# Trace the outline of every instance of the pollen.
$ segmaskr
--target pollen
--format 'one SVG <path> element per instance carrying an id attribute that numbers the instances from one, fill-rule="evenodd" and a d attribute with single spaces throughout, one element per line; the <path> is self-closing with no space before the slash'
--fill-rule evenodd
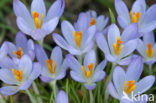
<path id="1" fill-rule="evenodd" d="M 126 80 L 124 83 L 124 92 L 127 94 L 129 94 L 134 91 L 135 87 L 136 87 L 135 84 L 135 80 L 130 80 L 132 81 L 128 81 L 128 84 Z"/>
<path id="2" fill-rule="evenodd" d="M 23 69 L 21 69 L 21 71 L 17 69 L 16 71 L 13 67 L 12 72 L 17 80 L 20 82 L 22 82 L 23 76 Z"/>
<path id="3" fill-rule="evenodd" d="M 117 39 L 117 43 L 115 43 L 117 44 L 113 43 L 113 47 L 115 55 L 118 56 L 123 48 L 124 45 L 120 45 L 124 42 L 120 40 L 120 36 L 118 36 Z"/>
<path id="4" fill-rule="evenodd" d="M 93 64 L 92 62 L 89 66 L 88 64 L 88 69 L 90 70 L 86 71 L 84 67 L 85 66 L 81 66 L 81 68 L 87 78 L 90 78 L 92 74 L 93 70 Z"/>
<path id="5" fill-rule="evenodd" d="M 74 39 L 76 44 L 78 48 L 80 48 L 82 39 L 82 31 L 78 32 L 74 31 L 73 33 L 74 35 Z"/>
<path id="6" fill-rule="evenodd" d="M 46 60 L 47 67 L 50 73 L 53 74 L 55 73 L 56 69 L 56 62 L 53 61 L 53 59 L 51 58 L 48 60 Z M 54 65 L 53 67 L 53 62 L 54 62 Z"/>
<path id="7" fill-rule="evenodd" d="M 39 19 L 39 14 L 37 12 L 33 11 L 33 13 L 32 13 L 35 24 L 35 25 L 37 29 L 41 29 L 41 28 L 43 24 L 44 14 L 42 12 L 41 18 L 41 22 Z"/>
<path id="8" fill-rule="evenodd" d="M 153 49 L 151 44 L 149 43 L 148 42 L 147 47 L 146 53 L 149 58 L 152 58 L 154 53 L 154 49 Z"/>
<path id="9" fill-rule="evenodd" d="M 96 20 L 93 18 L 92 18 L 90 23 L 89 26 L 95 25 L 96 24 Z"/>
<path id="10" fill-rule="evenodd" d="M 139 12 L 135 13 L 134 11 L 133 14 L 131 10 L 130 12 L 130 16 L 132 23 L 138 23 L 141 17 L 141 13 Z"/>
<path id="11" fill-rule="evenodd" d="M 21 47 L 18 47 L 20 48 L 16 51 L 13 51 L 14 55 L 19 59 L 24 55 L 23 51 Z"/>

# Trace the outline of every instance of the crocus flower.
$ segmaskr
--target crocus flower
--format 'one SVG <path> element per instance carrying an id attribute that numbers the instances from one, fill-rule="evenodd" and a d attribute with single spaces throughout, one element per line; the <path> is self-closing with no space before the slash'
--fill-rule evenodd
<path id="1" fill-rule="evenodd" d="M 106 28 L 105 28 L 108 23 L 109 19 L 109 17 L 104 18 L 106 17 L 103 15 L 97 16 L 97 15 L 96 11 L 92 10 L 88 11 L 87 13 L 89 16 L 89 21 L 90 19 L 89 26 L 96 25 L 96 28 L 97 32 L 105 32 L 106 30 Z"/>
<path id="2" fill-rule="evenodd" d="M 52 51 L 50 58 L 49 60 L 44 50 L 41 46 L 37 45 L 36 44 L 35 49 L 36 57 L 40 64 L 42 64 L 43 68 L 42 71 L 41 76 L 40 78 L 45 82 L 49 82 L 53 80 L 60 80 L 65 77 L 66 73 L 67 65 L 66 58 L 63 62 L 63 58 L 61 49 L 59 47 L 55 47 Z"/>
<path id="3" fill-rule="evenodd" d="M 115 69 L 113 73 L 113 82 L 109 82 L 108 87 L 107 89 L 111 96 L 115 98 L 120 100 L 120 103 L 145 103 L 147 100 L 143 98 L 139 101 L 139 97 L 137 99 L 137 95 L 138 96 L 142 96 L 140 95 L 146 91 L 151 88 L 155 81 L 155 76 L 149 75 L 151 76 L 147 76 L 142 79 L 138 81 L 138 80 L 140 77 L 143 70 L 143 62 L 142 57 L 138 56 L 134 56 L 132 61 L 128 67 L 127 71 L 125 72 L 123 68 L 119 67 L 120 66 L 115 67 Z"/>
<path id="4" fill-rule="evenodd" d="M 155 4 L 148 8 L 148 11 L 146 8 L 146 4 L 145 0 L 136 0 L 134 3 L 130 12 L 129 11 L 126 5 L 123 1 L 124 0 L 115 0 L 115 8 L 117 12 L 118 16 L 118 22 L 122 28 L 125 28 L 129 25 L 133 23 L 138 23 L 138 29 L 141 37 L 145 32 L 149 32 L 155 29 L 156 27 L 156 6 Z"/>
<path id="5" fill-rule="evenodd" d="M 156 60 L 156 47 L 154 33 L 152 32 L 150 32 L 148 33 L 143 36 L 143 42 L 140 38 L 138 45 L 137 50 L 141 55 L 143 58 L 145 62 L 146 63 L 150 65 L 152 65 Z"/>
<path id="6" fill-rule="evenodd" d="M 68 103 L 68 97 L 66 93 L 62 90 L 60 91 L 59 91 L 56 97 L 56 103 Z"/>
<path id="7" fill-rule="evenodd" d="M 54 33 L 53 36 L 54 41 L 61 47 L 66 50 L 70 52 L 71 54 L 76 55 L 81 55 L 87 52 L 93 48 L 94 43 L 93 39 L 96 31 L 96 26 L 94 25 L 89 27 L 89 22 L 88 15 L 85 13 L 81 13 L 79 16 L 78 21 L 74 24 L 75 28 L 67 21 L 63 21 L 61 25 L 61 29 L 64 37 L 63 39 L 59 34 Z"/>
<path id="8" fill-rule="evenodd" d="M 52 5 L 46 15 L 46 8 L 44 2 L 44 0 L 33 0 L 31 6 L 31 13 L 29 13 L 29 12 L 25 5 L 19 0 L 13 0 L 13 6 L 14 12 L 17 17 L 17 24 L 20 30 L 24 33 L 31 36 L 33 39 L 38 40 L 42 40 L 46 35 L 51 33 L 52 32 L 53 32 L 57 25 L 59 21 L 59 19 L 62 14 L 64 10 L 65 4 L 64 0 L 56 0 L 53 5 Z"/>
<path id="9" fill-rule="evenodd" d="M 8 46 L 6 42 L 4 42 L 1 47 L 0 50 L 0 61 L 4 59 L 3 58 L 7 55 L 8 51 Z"/>
<path id="10" fill-rule="evenodd" d="M 97 66 L 96 65 L 96 59 L 95 52 L 92 50 L 85 55 L 83 65 L 78 62 L 71 54 L 67 55 L 68 66 L 72 69 L 71 70 L 70 74 L 72 78 L 76 81 L 83 83 L 84 83 L 84 84 L 86 88 L 86 89 L 91 90 L 93 90 L 96 86 L 95 82 L 102 80 L 105 76 L 105 72 L 103 70 L 105 67 L 107 62 L 108 61 L 104 60 Z"/>
<path id="11" fill-rule="evenodd" d="M 20 59 L 19 64 L 14 64 L 14 61 L 8 61 L 4 62 L 10 67 L 8 68 L 2 67 L 2 69 L 0 69 L 0 80 L 1 80 L 5 83 L 9 85 L 1 88 L 0 87 L 0 91 L 3 95 L 7 96 L 12 95 L 16 93 L 21 90 L 27 90 L 30 86 L 32 82 L 33 81 L 38 77 L 40 73 L 42 68 L 40 64 L 38 63 L 32 63 L 32 61 L 29 56 L 25 55 Z"/>
<path id="12" fill-rule="evenodd" d="M 9 49 L 8 54 L 9 52 L 9 55 L 13 58 L 21 59 L 22 56 L 26 54 L 26 55 L 31 56 L 29 57 L 33 60 L 35 56 L 34 51 L 35 48 L 34 43 L 31 39 L 27 40 L 26 36 L 21 32 L 18 32 L 16 36 L 16 45 L 12 44 L 14 43 L 8 42 L 7 42 Z"/>
<path id="13" fill-rule="evenodd" d="M 99 48 L 104 52 L 105 56 L 108 61 L 122 65 L 128 65 L 131 60 L 131 56 L 127 56 L 129 55 L 136 49 L 138 41 L 138 39 L 135 39 L 138 37 L 138 33 L 137 24 L 133 23 L 135 24 L 132 24 L 126 28 L 123 32 L 121 36 L 120 37 L 120 32 L 118 28 L 115 24 L 113 24 L 109 27 L 107 36 L 108 38 L 108 43 L 106 40 L 104 36 L 100 33 L 96 35 L 96 41 Z"/>

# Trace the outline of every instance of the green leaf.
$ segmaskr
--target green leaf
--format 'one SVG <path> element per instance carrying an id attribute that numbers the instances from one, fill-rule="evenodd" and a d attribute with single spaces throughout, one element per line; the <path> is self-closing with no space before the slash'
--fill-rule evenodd
<path id="1" fill-rule="evenodd" d="M 111 17 L 111 22 L 115 24 L 116 22 L 115 16 L 114 15 L 111 9 L 109 7 L 110 19 Z"/>

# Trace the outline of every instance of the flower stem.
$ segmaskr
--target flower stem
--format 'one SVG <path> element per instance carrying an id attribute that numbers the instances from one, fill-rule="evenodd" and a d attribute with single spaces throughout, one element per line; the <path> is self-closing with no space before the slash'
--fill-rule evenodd
<path id="1" fill-rule="evenodd" d="M 44 39 L 38 41 L 39 45 L 43 47 L 43 45 Z"/>
<path id="2" fill-rule="evenodd" d="M 13 98 L 11 94 L 10 99 L 10 103 L 13 103 Z"/>
<path id="3" fill-rule="evenodd" d="M 149 74 L 152 75 L 152 65 L 149 65 Z"/>
<path id="4" fill-rule="evenodd" d="M 57 89 L 56 80 L 53 81 L 52 82 L 50 82 L 51 87 L 52 87 L 54 94 L 54 101 L 56 101 L 56 96 L 58 91 L 58 88 Z M 53 97 L 52 97 L 53 95 L 52 94 L 50 99 L 50 103 L 52 103 L 52 99 L 53 99 Z M 55 102 L 54 102 L 55 103 Z"/>
<path id="5" fill-rule="evenodd" d="M 32 83 L 33 89 L 36 95 L 39 95 L 40 94 L 37 86 L 35 82 Z M 42 99 L 41 98 L 37 96 L 37 99 L 38 103 L 43 103 Z"/>
<path id="6" fill-rule="evenodd" d="M 2 96 L 1 94 L 0 96 L 0 103 L 6 103 L 6 102 Z"/>
<path id="7" fill-rule="evenodd" d="M 90 99 L 90 103 L 94 103 L 94 99 L 93 95 L 92 90 L 89 90 Z"/>
<path id="8" fill-rule="evenodd" d="M 29 90 L 26 90 L 27 95 L 28 93 L 29 98 L 31 101 L 31 103 L 37 103 L 35 99 L 32 95 Z"/>
<path id="9" fill-rule="evenodd" d="M 114 68 L 116 65 L 117 64 L 113 63 L 112 66 L 110 73 L 110 75 L 108 76 L 108 80 L 107 78 L 104 88 L 105 90 L 104 97 L 105 95 L 104 102 L 105 103 L 109 102 L 108 101 L 109 94 L 107 90 L 108 83 L 112 80 L 112 79 Z"/>

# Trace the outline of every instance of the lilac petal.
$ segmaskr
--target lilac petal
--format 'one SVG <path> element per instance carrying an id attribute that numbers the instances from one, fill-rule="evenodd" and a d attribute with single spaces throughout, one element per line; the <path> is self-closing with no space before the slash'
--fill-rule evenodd
<path id="1" fill-rule="evenodd" d="M 156 27 L 156 21 L 150 21 L 149 23 L 145 24 L 146 23 L 142 24 L 142 25 L 139 29 L 140 37 L 143 36 L 144 33 L 153 31 Z"/>
<path id="2" fill-rule="evenodd" d="M 7 86 L 0 88 L 0 91 L 3 95 L 8 96 L 13 95 L 19 91 L 17 86 Z"/>
<path id="3" fill-rule="evenodd" d="M 4 68 L 0 69 L 0 81 L 1 79 L 4 83 L 9 84 L 18 84 L 19 83 L 14 76 L 11 70 L 7 69 L 2 69 Z"/>
<path id="4" fill-rule="evenodd" d="M 6 42 L 4 42 L 1 47 L 0 50 L 0 61 L 3 60 L 4 56 L 5 58 L 8 52 L 8 46 Z"/>
<path id="5" fill-rule="evenodd" d="M 126 75 L 124 70 L 120 67 L 118 66 L 119 67 L 115 67 L 113 74 L 113 79 L 114 85 L 119 95 L 123 94 L 122 93 L 125 80 Z"/>
<path id="6" fill-rule="evenodd" d="M 122 34 L 121 39 L 123 42 L 124 43 L 129 41 L 130 40 L 135 39 L 139 37 L 138 28 L 138 24 L 136 23 L 134 23 L 132 24 L 125 28 L 125 29 Z"/>
<path id="7" fill-rule="evenodd" d="M 34 40 L 42 40 L 46 35 L 46 31 L 43 30 L 45 29 L 36 29 L 32 31 L 31 32 L 30 34 L 31 36 Z"/>
<path id="8" fill-rule="evenodd" d="M 56 103 L 68 103 L 68 96 L 65 92 L 61 90 L 62 91 L 59 91 L 56 97 Z"/>
<path id="9" fill-rule="evenodd" d="M 109 82 L 107 88 L 107 90 L 111 96 L 117 99 L 119 99 L 119 96 L 112 82 Z"/>
<path id="10" fill-rule="evenodd" d="M 60 80 L 64 78 L 66 74 L 65 70 L 64 72 L 63 70 L 60 74 L 59 72 L 59 75 L 54 79 L 59 80 Z"/>
<path id="11" fill-rule="evenodd" d="M 59 16 L 57 17 L 61 16 L 64 10 L 65 4 L 64 0 L 58 0 L 53 3 L 48 11 L 46 19 L 48 21 L 53 18 Z"/>
<path id="12" fill-rule="evenodd" d="M 125 21 L 124 17 L 120 16 L 118 16 L 117 19 L 118 22 L 121 27 L 121 28 L 125 28 L 128 27 L 129 23 L 128 25 L 127 21 Z"/>
<path id="13" fill-rule="evenodd" d="M 48 58 L 44 50 L 41 46 L 37 45 L 35 45 L 35 52 L 37 60 L 44 66 L 46 66 L 46 60 L 48 60 Z"/>
<path id="14" fill-rule="evenodd" d="M 137 50 L 141 55 L 142 56 L 146 59 L 147 58 L 148 58 L 146 54 L 146 49 L 144 44 L 142 40 L 139 39 L 138 42 Z"/>
<path id="15" fill-rule="evenodd" d="M 151 45 L 154 45 L 155 39 L 153 31 L 145 33 L 144 32 L 143 39 L 145 46 L 147 46 L 149 42 Z"/>
<path id="16" fill-rule="evenodd" d="M 16 57 L 14 53 L 13 52 L 13 51 L 17 51 L 18 48 L 12 43 L 11 42 L 7 42 L 8 47 L 9 51 L 8 52 L 11 57 Z"/>
<path id="17" fill-rule="evenodd" d="M 28 39 L 27 46 L 27 51 L 26 52 L 29 57 L 30 55 L 30 57 L 33 61 L 35 57 L 35 47 L 34 42 L 30 39 L 29 41 Z"/>
<path id="18" fill-rule="evenodd" d="M 39 63 L 35 63 L 34 62 L 33 67 L 31 74 L 29 76 L 30 81 L 31 80 L 35 80 L 37 78 L 39 78 L 37 77 L 41 74 L 42 68 L 42 67 Z"/>
<path id="19" fill-rule="evenodd" d="M 51 81 L 52 79 L 48 77 L 44 76 L 41 75 L 40 78 L 43 82 L 47 83 Z"/>
<path id="20" fill-rule="evenodd" d="M 84 60 L 84 67 L 87 68 L 87 66 L 91 64 L 92 62 L 94 66 L 93 69 L 96 65 L 96 55 L 94 50 L 92 50 L 90 51 L 85 55 Z"/>
<path id="21" fill-rule="evenodd" d="M 26 90 L 31 86 L 32 82 L 32 80 L 28 80 L 17 89 L 22 90 Z"/>
<path id="22" fill-rule="evenodd" d="M 96 20 L 96 26 L 98 31 L 102 31 L 107 24 L 109 20 L 108 16 L 106 19 L 104 16 L 105 15 L 100 15 Z"/>
<path id="23" fill-rule="evenodd" d="M 14 64 L 13 60 L 8 57 L 6 57 L 1 61 L 0 62 L 0 67 L 9 69 L 16 68 L 17 67 L 15 63 Z"/>
<path id="24" fill-rule="evenodd" d="M 149 89 L 151 88 L 155 81 L 155 76 L 149 75 L 151 76 L 147 76 L 145 77 L 136 84 L 136 87 L 134 91 L 135 94 L 141 94 L 145 92 Z"/>
<path id="25" fill-rule="evenodd" d="M 142 57 L 138 56 L 134 58 L 133 59 L 128 68 L 126 74 L 127 80 L 133 80 L 137 81 L 139 78 L 143 70 L 143 61 Z"/>
<path id="26" fill-rule="evenodd" d="M 20 46 L 23 50 L 24 51 L 26 51 L 27 45 L 27 39 L 25 35 L 21 32 L 18 32 L 16 36 L 16 45 L 19 49 Z"/>
<path id="27" fill-rule="evenodd" d="M 54 61 L 54 62 L 58 63 L 56 65 L 60 66 L 62 62 L 62 57 L 63 59 L 62 54 L 62 52 L 60 47 L 56 46 L 58 47 L 56 47 L 52 50 L 51 57 Z"/>
<path id="28" fill-rule="evenodd" d="M 117 13 L 120 18 L 122 18 L 122 22 L 123 20 L 122 24 L 124 21 L 125 25 L 129 25 L 131 21 L 130 22 L 130 17 L 128 9 L 126 5 L 123 1 L 124 0 L 115 0 L 115 8 Z M 120 25 L 120 22 L 119 23 Z"/>
<path id="29" fill-rule="evenodd" d="M 96 67 L 95 71 L 105 70 L 103 69 L 105 68 L 107 64 L 107 60 L 106 59 L 104 60 Z"/>
<path id="30" fill-rule="evenodd" d="M 81 83 L 87 82 L 85 80 L 80 73 L 74 71 L 70 71 L 70 74 L 72 78 L 73 79 L 78 82 L 82 82 Z"/>
<path id="31" fill-rule="evenodd" d="M 54 30 L 58 24 L 59 20 L 59 17 L 54 17 L 56 18 L 51 19 L 47 22 L 43 24 L 42 29 L 46 34 L 49 34 L 54 31 Z"/>
<path id="32" fill-rule="evenodd" d="M 83 49 L 82 54 L 89 52 L 92 48 L 93 50 L 94 45 L 94 41 L 89 42 L 91 43 L 86 44 L 86 45 Z"/>
<path id="33" fill-rule="evenodd" d="M 118 62 L 119 65 L 129 65 L 129 64 L 132 60 L 132 56 L 129 56 L 125 58 Z"/>
<path id="34" fill-rule="evenodd" d="M 106 73 L 104 71 L 100 70 L 98 71 L 96 71 L 93 75 L 93 81 L 91 82 L 97 82 L 102 80 L 102 78 L 103 80 L 106 75 Z"/>
<path id="35" fill-rule="evenodd" d="M 97 84 L 94 83 L 90 84 L 84 84 L 84 85 L 87 90 L 91 90 L 95 89 L 96 85 Z"/>
<path id="36" fill-rule="evenodd" d="M 122 98 L 120 101 L 120 103 L 134 103 L 132 100 L 127 97 L 128 98 Z"/>
<path id="37" fill-rule="evenodd" d="M 40 19 L 43 12 L 44 16 L 46 16 L 46 8 L 43 0 L 33 0 L 31 6 L 31 15 L 34 11 L 37 12 L 39 15 L 39 17 Z"/>

